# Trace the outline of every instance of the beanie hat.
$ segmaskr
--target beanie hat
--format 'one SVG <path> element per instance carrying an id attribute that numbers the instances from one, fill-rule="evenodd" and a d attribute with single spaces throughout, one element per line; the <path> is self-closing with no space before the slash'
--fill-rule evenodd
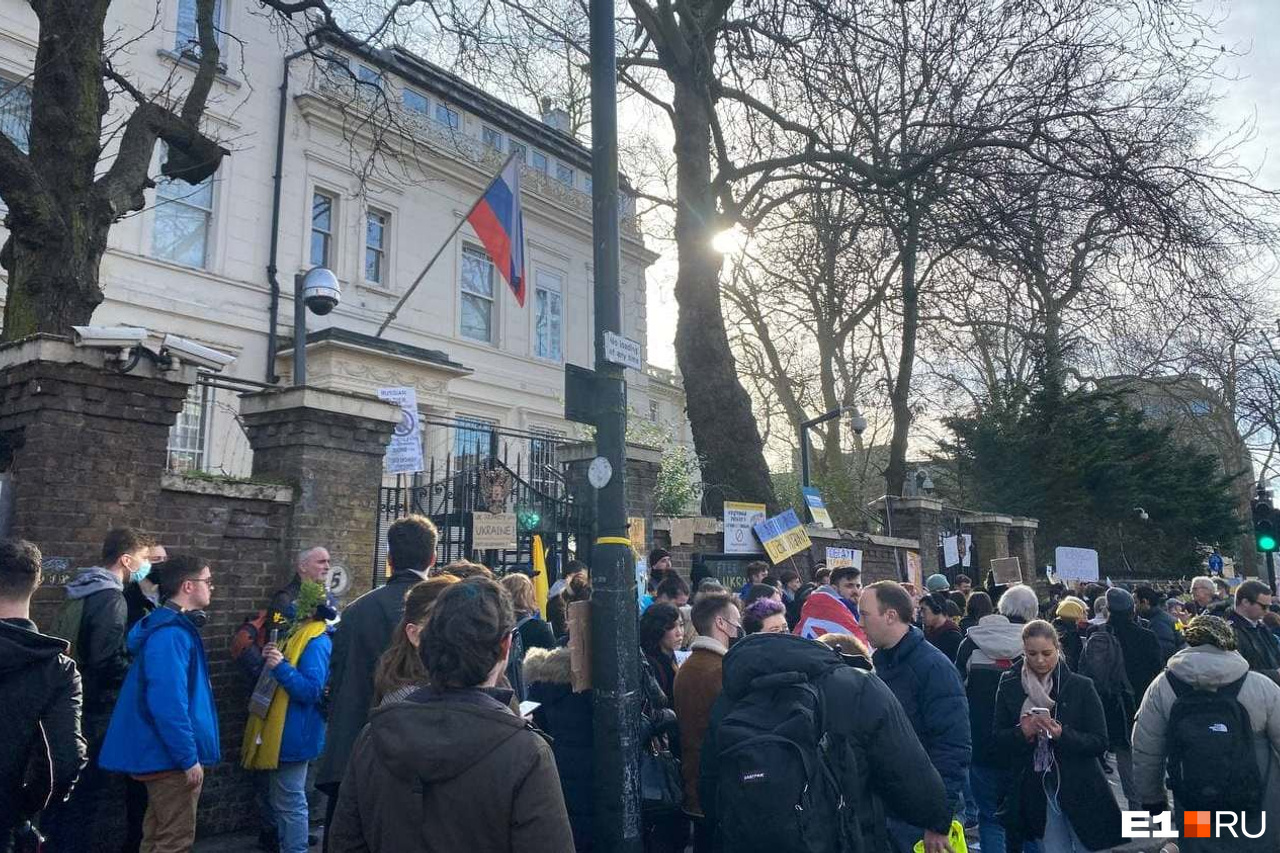
<path id="1" fill-rule="evenodd" d="M 1082 602 L 1074 598 L 1067 598 L 1060 602 L 1057 607 L 1055 613 L 1056 617 L 1062 619 L 1077 622 L 1083 621 L 1086 617 L 1086 610 Z"/>
<path id="2" fill-rule="evenodd" d="M 1125 613 L 1134 611 L 1134 598 L 1128 591 L 1118 587 L 1112 587 L 1106 591 L 1106 600 L 1107 608 L 1109 613 Z"/>
<path id="3" fill-rule="evenodd" d="M 1189 646 L 1213 645 L 1225 651 L 1236 650 L 1237 646 L 1234 630 L 1226 621 L 1219 617 L 1204 614 L 1191 618 L 1184 631 L 1184 638 Z"/>
<path id="4" fill-rule="evenodd" d="M 944 574 L 936 573 L 929 576 L 925 583 L 926 589 L 930 592 L 938 592 L 947 591 L 950 587 L 950 583 Z"/>

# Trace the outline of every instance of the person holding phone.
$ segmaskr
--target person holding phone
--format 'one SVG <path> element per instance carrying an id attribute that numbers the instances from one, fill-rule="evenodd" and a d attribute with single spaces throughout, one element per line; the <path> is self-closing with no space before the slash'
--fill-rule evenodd
<path id="1" fill-rule="evenodd" d="M 1108 746 L 1108 733 L 1103 705 L 1090 679 L 1072 673 L 1062 662 L 1060 640 L 1052 624 L 1036 619 L 1022 628 L 1023 656 L 999 680 L 992 733 L 1000 752 L 1009 756 L 1015 778 L 999 814 L 1009 836 L 1008 851 L 1019 851 L 1016 840 L 1041 840 L 1043 853 L 1081 853 L 1107 849 L 1122 844 L 1120 811 L 1106 780 L 1100 761 Z"/>

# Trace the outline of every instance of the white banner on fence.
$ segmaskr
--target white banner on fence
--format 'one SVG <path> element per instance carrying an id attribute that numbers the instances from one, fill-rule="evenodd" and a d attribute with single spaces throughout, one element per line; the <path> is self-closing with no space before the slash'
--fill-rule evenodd
<path id="1" fill-rule="evenodd" d="M 384 468 L 387 473 L 416 473 L 424 470 L 420 417 L 416 401 L 416 390 L 412 387 L 379 388 L 378 395 L 381 400 L 400 406 L 402 418 L 395 428 L 384 456 Z"/>
<path id="2" fill-rule="evenodd" d="M 753 526 L 766 518 L 766 506 L 761 504 L 725 501 L 723 508 L 724 553 L 733 554 L 749 554 L 762 553 L 763 549 L 753 533 Z"/>
<path id="3" fill-rule="evenodd" d="M 1099 580 L 1099 571 L 1098 554 L 1096 550 L 1071 547 L 1056 547 L 1055 552 L 1055 576 L 1057 580 L 1066 581 L 1072 581 L 1077 580 L 1095 582 Z"/>

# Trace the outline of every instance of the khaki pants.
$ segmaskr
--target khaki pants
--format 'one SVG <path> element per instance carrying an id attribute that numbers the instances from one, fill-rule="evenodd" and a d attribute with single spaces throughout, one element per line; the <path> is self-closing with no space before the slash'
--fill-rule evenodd
<path id="1" fill-rule="evenodd" d="M 196 828 L 197 807 L 202 786 L 188 787 L 184 772 L 176 772 L 146 781 L 148 805 L 143 824 L 143 837 L 140 853 L 188 853 L 193 847 Z"/>

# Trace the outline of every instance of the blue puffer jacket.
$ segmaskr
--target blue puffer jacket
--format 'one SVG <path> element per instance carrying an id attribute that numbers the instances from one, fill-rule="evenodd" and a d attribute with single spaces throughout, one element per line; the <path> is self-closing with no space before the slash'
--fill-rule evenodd
<path id="1" fill-rule="evenodd" d="M 103 769 L 132 774 L 146 774 L 174 770 L 186 770 L 199 763 L 207 767 L 220 761 L 219 729 L 203 643 L 194 624 L 184 615 L 169 607 L 160 607 L 139 621 L 128 634 L 127 646 L 133 660 L 112 716 L 98 762 Z"/>
<path id="2" fill-rule="evenodd" d="M 952 814 L 962 812 L 962 793 L 971 759 L 971 738 L 968 703 L 958 670 L 944 654 L 928 642 L 919 628 L 913 626 L 894 648 L 876 650 L 873 656 L 874 671 L 896 696 L 931 761 L 943 780 Z"/>
<path id="3" fill-rule="evenodd" d="M 316 637 L 309 642 L 299 658 L 297 667 L 290 665 L 287 660 L 279 663 L 273 673 L 276 680 L 290 697 L 281 744 L 279 762 L 284 763 L 315 760 L 323 751 L 325 739 L 325 719 L 319 707 L 328 675 L 332 642 L 331 635 L 327 632 Z"/>

